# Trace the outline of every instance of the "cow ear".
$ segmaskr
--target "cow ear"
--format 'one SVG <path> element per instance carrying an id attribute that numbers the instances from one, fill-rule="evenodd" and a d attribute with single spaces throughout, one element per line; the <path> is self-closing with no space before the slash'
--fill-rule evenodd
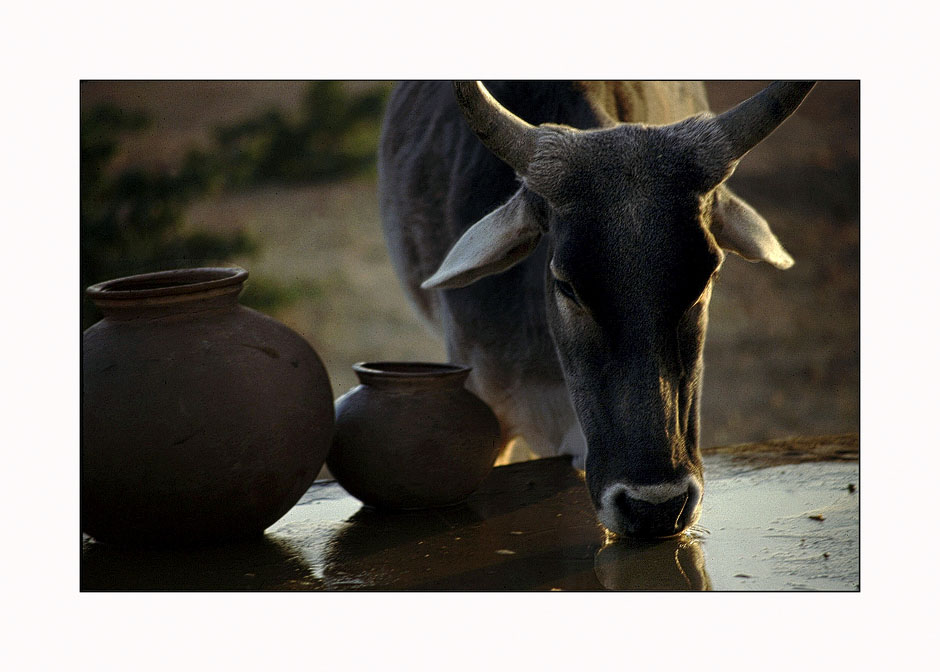
<path id="1" fill-rule="evenodd" d="M 468 285 L 483 277 L 505 271 L 528 256 L 536 247 L 542 234 L 538 209 L 525 189 L 521 188 L 508 202 L 471 226 L 453 246 L 436 272 L 420 286 L 425 289 L 457 288 Z"/>
<path id="2" fill-rule="evenodd" d="M 712 217 L 711 233 L 722 248 L 736 253 L 748 261 L 756 262 L 763 261 L 781 269 L 791 268 L 795 261 L 786 251 L 771 230 L 767 222 L 753 208 L 724 186 L 720 186 L 716 191 Z"/>

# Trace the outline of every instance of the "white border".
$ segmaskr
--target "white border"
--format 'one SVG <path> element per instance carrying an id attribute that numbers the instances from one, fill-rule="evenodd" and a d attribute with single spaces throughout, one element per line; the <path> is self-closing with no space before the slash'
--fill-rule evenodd
<path id="1" fill-rule="evenodd" d="M 936 206 L 926 201 L 936 190 L 935 10 L 927 4 L 897 2 L 881 15 L 852 3 L 791 2 L 763 7 L 751 1 L 539 5 L 501 2 L 433 3 L 348 1 L 327 8 L 318 3 L 125 2 L 23 3 L 3 9 L 4 143 L 2 219 L 5 229 L 6 361 L 3 505 L 6 543 L 4 657 L 17 669 L 42 669 L 55 658 L 62 669 L 201 669 L 247 665 L 440 670 L 532 668 L 546 661 L 579 667 L 718 664 L 731 669 L 848 668 L 859 661 L 874 669 L 931 659 L 933 609 L 933 494 L 918 476 L 936 472 L 935 439 L 928 423 L 935 415 Z M 116 595 L 79 593 L 77 528 L 78 326 L 78 81 L 83 78 L 440 78 L 495 76 L 544 78 L 845 78 L 862 80 L 862 591 L 860 595 L 514 595 L 510 594 L 280 595 Z"/>

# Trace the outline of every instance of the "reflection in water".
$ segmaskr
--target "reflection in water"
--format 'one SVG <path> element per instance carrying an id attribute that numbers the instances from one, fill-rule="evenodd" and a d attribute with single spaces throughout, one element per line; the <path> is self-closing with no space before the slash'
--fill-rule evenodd
<path id="1" fill-rule="evenodd" d="M 409 544 L 460 528 L 467 528 L 483 520 L 481 515 L 465 504 L 450 507 L 409 511 L 391 511 L 364 506 L 351 516 L 330 542 L 327 552 L 327 562 L 334 564 L 340 564 L 350 559 L 364 558 L 380 551 L 384 551 Z"/>
<path id="2" fill-rule="evenodd" d="M 323 577 L 328 589 L 383 587 L 397 589 L 402 587 L 401 582 L 412 578 L 408 568 L 434 548 L 436 558 L 440 553 L 440 540 L 457 537 L 483 520 L 480 514 L 464 503 L 451 507 L 401 512 L 363 507 L 350 517 L 331 537 L 325 547 Z"/>
<path id="3" fill-rule="evenodd" d="M 701 524 L 682 537 L 654 542 L 631 539 L 605 539 L 583 482 L 561 457 L 501 467 L 465 504 L 451 508 L 398 513 L 364 508 L 333 482 L 320 482 L 263 537 L 236 545 L 195 549 L 127 549 L 85 540 L 82 547 L 81 586 L 82 590 L 477 590 L 496 591 L 519 590 L 859 590 L 858 463 L 803 464 L 743 470 L 733 462 L 708 460 L 710 483 Z"/>
<path id="4" fill-rule="evenodd" d="M 596 554 L 594 562 L 595 574 L 602 585 L 611 590 L 677 590 L 700 591 L 711 589 L 710 581 L 705 569 L 704 556 L 698 540 L 688 535 L 683 535 L 677 538 L 653 541 L 623 538 L 609 540 Z"/>
<path id="5" fill-rule="evenodd" d="M 80 584 L 82 590 L 172 591 L 234 591 L 312 589 L 320 585 L 299 553 L 288 544 L 264 535 L 251 540 L 218 546 L 172 549 L 124 547 L 100 543 L 87 539 L 83 543 Z"/>

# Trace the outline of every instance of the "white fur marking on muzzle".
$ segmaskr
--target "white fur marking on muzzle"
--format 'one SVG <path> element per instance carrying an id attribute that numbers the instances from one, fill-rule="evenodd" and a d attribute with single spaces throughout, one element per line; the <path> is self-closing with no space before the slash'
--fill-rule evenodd
<path id="1" fill-rule="evenodd" d="M 615 483 L 609 486 L 603 493 L 601 497 L 601 507 L 597 514 L 600 521 L 608 530 L 619 531 L 625 527 L 632 527 L 628 521 L 623 520 L 615 503 L 616 498 L 622 494 L 633 500 L 643 501 L 656 505 L 687 494 L 690 500 L 687 506 L 698 507 L 700 504 L 703 487 L 701 482 L 693 474 L 677 481 L 648 485 L 635 485 L 624 483 Z"/>

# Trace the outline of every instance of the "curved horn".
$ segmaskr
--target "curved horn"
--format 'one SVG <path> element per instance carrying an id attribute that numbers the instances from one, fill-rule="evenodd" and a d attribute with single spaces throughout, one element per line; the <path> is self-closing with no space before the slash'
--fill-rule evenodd
<path id="1" fill-rule="evenodd" d="M 515 169 L 521 175 L 525 174 L 530 160 L 534 152 L 538 135 L 538 128 L 524 121 L 502 106 L 486 89 L 479 81 L 467 82 L 454 82 L 454 91 L 459 106 L 474 133 L 495 155 Z"/>
<path id="2" fill-rule="evenodd" d="M 731 143 L 734 158 L 739 159 L 768 135 L 789 116 L 794 112 L 815 84 L 815 82 L 775 82 L 765 89 L 731 109 L 714 118 Z"/>

